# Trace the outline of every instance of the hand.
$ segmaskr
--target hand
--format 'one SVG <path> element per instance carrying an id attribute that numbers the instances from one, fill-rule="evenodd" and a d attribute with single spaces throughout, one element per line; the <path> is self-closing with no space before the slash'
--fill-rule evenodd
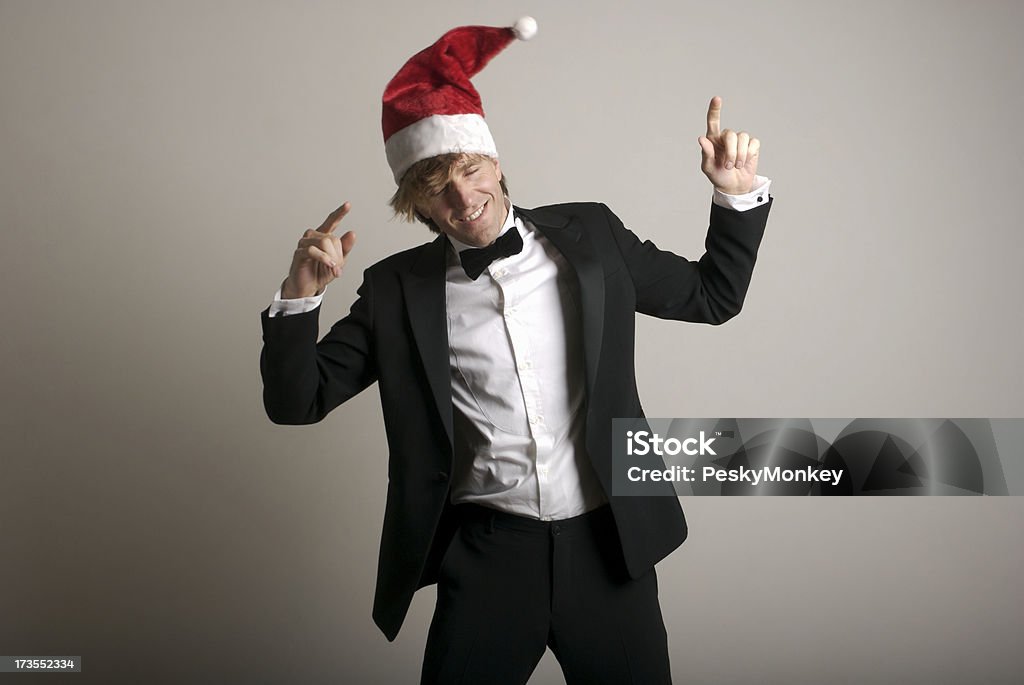
<path id="1" fill-rule="evenodd" d="M 294 253 L 288 276 L 282 285 L 281 294 L 282 299 L 292 299 L 312 296 L 323 292 L 327 285 L 340 275 L 347 256 L 355 243 L 355 232 L 349 231 L 339 237 L 332 233 L 350 209 L 350 203 L 346 202 L 331 213 L 317 230 L 307 230 L 298 242 L 298 246 Z"/>
<path id="2" fill-rule="evenodd" d="M 702 153 L 701 169 L 719 191 L 729 194 L 743 194 L 752 191 L 759 158 L 760 141 L 744 131 L 737 133 L 728 128 L 720 132 L 720 119 L 723 99 L 715 95 L 710 102 L 707 114 L 707 135 L 698 137 Z"/>

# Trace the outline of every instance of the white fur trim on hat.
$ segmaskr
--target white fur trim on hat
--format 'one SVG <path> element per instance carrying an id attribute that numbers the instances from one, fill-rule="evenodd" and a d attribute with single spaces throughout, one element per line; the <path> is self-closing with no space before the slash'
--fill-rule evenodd
<path id="1" fill-rule="evenodd" d="M 396 183 L 400 183 L 402 177 L 409 167 L 421 160 L 447 153 L 477 153 L 497 158 L 497 150 L 493 139 L 483 118 L 477 114 L 458 114 L 454 115 L 434 115 L 420 120 L 394 133 L 384 144 L 388 163 L 393 172 Z"/>

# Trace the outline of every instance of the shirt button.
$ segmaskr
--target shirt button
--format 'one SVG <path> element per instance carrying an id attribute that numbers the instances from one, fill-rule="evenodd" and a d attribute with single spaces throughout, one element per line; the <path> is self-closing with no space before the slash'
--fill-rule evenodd
<path id="1" fill-rule="evenodd" d="M 761 195 L 757 196 L 757 202 L 762 202 L 763 199 Z"/>

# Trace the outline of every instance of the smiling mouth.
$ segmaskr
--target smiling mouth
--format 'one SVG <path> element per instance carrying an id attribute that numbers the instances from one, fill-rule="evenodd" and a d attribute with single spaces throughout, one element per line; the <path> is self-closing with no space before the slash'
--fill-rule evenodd
<path id="1" fill-rule="evenodd" d="M 484 202 L 477 210 L 465 217 L 460 219 L 460 221 L 469 223 L 474 221 L 479 218 L 482 214 L 488 202 Z"/>

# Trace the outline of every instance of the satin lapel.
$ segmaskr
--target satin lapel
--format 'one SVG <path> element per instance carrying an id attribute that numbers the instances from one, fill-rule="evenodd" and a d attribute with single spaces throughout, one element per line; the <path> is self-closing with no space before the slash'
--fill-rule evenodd
<path id="1" fill-rule="evenodd" d="M 453 429 L 449 350 L 447 328 L 445 282 L 447 239 L 442 235 L 425 247 L 411 270 L 400 275 L 407 311 L 413 334 L 431 390 L 450 443 L 453 445 Z"/>
<path id="2" fill-rule="evenodd" d="M 603 338 L 605 295 L 604 271 L 589 238 L 577 219 L 572 219 L 558 213 L 542 210 L 526 210 L 516 207 L 515 211 L 528 220 L 560 251 L 574 269 L 579 284 L 582 313 L 582 322 L 588 393 L 594 386 Z"/>

